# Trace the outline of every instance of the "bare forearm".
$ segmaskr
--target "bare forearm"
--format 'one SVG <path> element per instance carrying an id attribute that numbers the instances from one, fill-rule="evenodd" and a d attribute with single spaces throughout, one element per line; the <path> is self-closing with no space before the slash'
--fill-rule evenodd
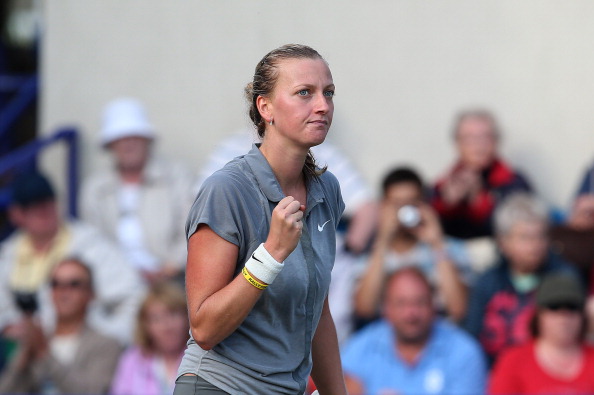
<path id="1" fill-rule="evenodd" d="M 462 320 L 466 312 L 467 296 L 467 291 L 466 287 L 460 278 L 457 269 L 452 261 L 442 256 L 436 263 L 438 286 L 444 298 L 448 314 L 454 321 L 458 322 Z"/>
<path id="2" fill-rule="evenodd" d="M 387 248 L 383 242 L 378 242 L 374 247 L 366 269 L 364 274 L 360 281 L 355 294 L 355 310 L 358 315 L 362 317 L 371 318 L 376 314 L 380 296 L 384 274 L 384 267 L 385 252 Z"/>
<path id="3" fill-rule="evenodd" d="M 191 318 L 192 335 L 195 341 L 204 349 L 210 349 L 234 332 L 244 320 L 253 308 L 263 291 L 256 288 L 246 281 L 242 275 L 238 275 L 233 281 L 223 288 L 209 297 L 203 302 L 198 311 L 193 312 Z"/>
<path id="4" fill-rule="evenodd" d="M 311 375 L 318 390 L 321 395 L 347 395 L 343 376 L 337 339 L 335 326 L 326 301 L 322 315 L 312 343 L 312 351 L 313 367 Z"/>

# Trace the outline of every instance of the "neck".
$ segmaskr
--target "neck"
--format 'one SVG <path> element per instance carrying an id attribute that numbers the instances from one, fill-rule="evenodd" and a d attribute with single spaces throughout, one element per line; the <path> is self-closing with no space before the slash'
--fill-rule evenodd
<path id="1" fill-rule="evenodd" d="M 395 252 L 399 253 L 403 253 L 407 252 L 413 248 L 417 243 L 417 239 L 413 236 L 405 232 L 397 231 L 392 240 L 392 248 Z"/>
<path id="2" fill-rule="evenodd" d="M 289 147 L 282 142 L 282 141 L 264 137 L 260 150 L 270 165 L 283 191 L 287 196 L 292 191 L 302 188 L 304 184 L 303 173 L 302 173 L 307 153 L 307 150 L 300 149 Z"/>
<path id="3" fill-rule="evenodd" d="M 84 322 L 84 317 L 74 317 L 67 319 L 62 319 L 58 320 L 56 327 L 55 334 L 58 335 L 70 335 L 75 334 L 80 332 L 84 326 L 85 320 Z"/>
<path id="4" fill-rule="evenodd" d="M 563 355 L 565 356 L 574 355 L 577 353 L 581 353 L 581 344 L 578 342 L 567 342 L 557 341 L 546 339 L 537 339 L 536 346 L 544 351 L 548 351 L 549 353 L 561 356 Z"/>
<path id="5" fill-rule="evenodd" d="M 45 252 L 49 249 L 56 236 L 58 231 L 57 230 L 51 234 L 36 235 L 28 234 L 32 244 L 35 251 L 40 253 Z"/>
<path id="6" fill-rule="evenodd" d="M 425 347 L 426 341 L 420 342 L 407 342 L 397 341 L 397 351 L 400 356 L 406 363 L 410 365 L 414 365 L 418 360 L 420 355 Z"/>
<path id="7" fill-rule="evenodd" d="M 143 173 L 142 168 L 138 169 L 125 169 L 119 168 L 118 172 L 122 181 L 125 183 L 139 184 L 142 182 L 143 178 Z"/>
<path id="8" fill-rule="evenodd" d="M 175 350 L 173 351 L 169 351 L 163 352 L 161 351 L 157 351 L 156 354 L 165 361 L 166 365 L 173 364 L 177 364 L 180 357 L 180 355 L 183 350 Z"/>

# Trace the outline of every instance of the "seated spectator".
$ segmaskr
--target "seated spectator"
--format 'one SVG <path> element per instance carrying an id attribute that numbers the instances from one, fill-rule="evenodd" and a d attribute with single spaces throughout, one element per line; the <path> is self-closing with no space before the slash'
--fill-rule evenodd
<path id="1" fill-rule="evenodd" d="M 189 328 L 185 295 L 181 288 L 177 284 L 164 282 L 156 285 L 151 288 L 142 305 L 137 318 L 136 339 L 136 345 L 127 350 L 120 359 L 111 390 L 111 395 L 157 395 L 173 393 L 174 385 L 177 374 L 177 369 L 181 361 L 189 335 Z"/>
<path id="2" fill-rule="evenodd" d="M 585 295 L 579 281 L 572 276 L 552 275 L 545 278 L 536 293 L 537 311 L 531 323 L 533 340 L 521 346 L 516 346 L 505 351 L 494 366 L 489 385 L 489 394 L 594 394 L 594 348 L 584 344 L 586 321 L 584 310 Z"/>
<path id="3" fill-rule="evenodd" d="M 51 299 L 56 313 L 56 328 L 47 338 L 37 320 L 31 315 L 21 322 L 19 329 L 18 350 L 9 366 L 0 379 L 0 393 L 20 393 L 101 394 L 107 393 L 113 376 L 114 368 L 122 349 L 117 341 L 99 334 L 86 325 L 87 310 L 93 298 L 93 276 L 90 268 L 77 259 L 69 258 L 50 268 Z"/>
<path id="4" fill-rule="evenodd" d="M 383 303 L 383 319 L 370 324 L 354 335 L 343 348 L 342 360 L 348 392 L 352 395 L 398 394 L 470 394 L 474 395 L 483 393 L 486 379 L 486 367 L 483 354 L 477 342 L 465 332 L 447 321 L 436 318 L 433 303 L 432 287 L 424 275 L 418 268 L 408 267 L 394 272 L 387 281 Z"/>
<path id="5" fill-rule="evenodd" d="M 54 191 L 47 178 L 39 173 L 26 173 L 17 178 L 13 194 L 13 201 L 9 209 L 9 216 L 18 230 L 1 244 L 0 253 L 0 333 L 10 338 L 18 337 L 18 324 L 33 306 L 31 301 L 38 300 L 40 318 L 44 328 L 50 331 L 56 322 L 46 285 L 49 273 L 54 265 L 69 256 L 77 256 L 92 268 L 95 282 L 95 300 L 89 310 L 89 323 L 92 328 L 104 334 L 113 336 L 124 342 L 131 338 L 133 317 L 137 310 L 142 294 L 140 278 L 117 247 L 105 239 L 96 229 L 77 221 L 64 221 L 60 218 Z M 25 299 L 14 300 L 16 295 L 24 295 Z"/>
<path id="6" fill-rule="evenodd" d="M 113 157 L 113 168 L 104 169 L 88 178 L 83 184 L 81 195 L 81 215 L 84 220 L 97 227 L 123 249 L 132 263 L 149 283 L 182 276 L 186 260 L 186 242 L 184 232 L 185 221 L 193 199 L 192 188 L 195 181 L 190 172 L 180 165 L 155 157 L 152 149 L 156 137 L 154 127 L 149 123 L 142 105 L 137 100 L 121 98 L 110 102 L 105 109 L 101 134 L 101 144 Z"/>
<path id="7" fill-rule="evenodd" d="M 555 272 L 565 271 L 575 275 L 573 268 L 555 255 L 548 252 L 548 217 L 547 208 L 541 202 L 526 194 L 519 193 L 508 197 L 498 208 L 495 215 L 496 232 L 501 256 L 499 261 L 478 279 L 470 296 L 469 308 L 465 323 L 466 328 L 479 339 L 484 349 L 492 362 L 502 350 L 511 345 L 523 343 L 529 339 L 529 323 L 534 311 L 534 292 L 544 275 Z"/>
<path id="8" fill-rule="evenodd" d="M 594 273 L 591 269 L 594 264 L 594 194 L 585 194 L 577 197 L 573 205 L 569 216 L 564 223 L 553 226 L 551 230 L 551 244 L 554 251 L 575 265 L 579 271 L 582 278 L 587 279 L 591 287 L 594 287 L 594 281 L 591 280 Z"/>
<path id="9" fill-rule="evenodd" d="M 465 239 L 492 235 L 492 213 L 500 201 L 513 191 L 530 191 L 530 187 L 526 179 L 502 160 L 497 152 L 500 133 L 494 117 L 489 112 L 481 110 L 460 112 L 454 126 L 454 135 L 458 156 L 457 161 L 444 177 L 436 183 L 433 193 L 432 204 L 439 214 L 446 234 Z"/>
<path id="10" fill-rule="evenodd" d="M 357 287 L 355 298 L 356 313 L 359 317 L 369 319 L 377 316 L 381 302 L 381 290 L 386 277 L 396 269 L 406 266 L 417 266 L 422 270 L 436 289 L 438 309 L 456 321 L 462 319 L 465 313 L 467 297 L 467 287 L 471 280 L 470 265 L 462 243 L 444 237 L 436 212 L 425 202 L 423 184 L 418 174 L 411 169 L 401 167 L 393 170 L 383 180 L 383 198 L 381 203 L 379 224 L 376 235 L 366 267 Z M 415 223 L 407 223 L 406 210 L 409 210 Z"/>

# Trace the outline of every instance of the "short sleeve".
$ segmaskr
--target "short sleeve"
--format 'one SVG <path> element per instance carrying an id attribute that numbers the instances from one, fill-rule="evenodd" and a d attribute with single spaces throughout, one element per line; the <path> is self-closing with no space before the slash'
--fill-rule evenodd
<path id="1" fill-rule="evenodd" d="M 195 202 L 190 210 L 186 224 L 186 236 L 188 240 L 195 232 L 200 224 L 207 224 L 217 235 L 241 248 L 243 231 L 241 225 L 249 221 L 249 218 L 245 218 L 254 207 L 250 207 L 249 199 L 245 196 L 248 191 L 242 191 L 242 184 L 235 176 L 220 170 L 205 180 L 198 193 Z M 251 202 L 252 206 L 258 202 Z"/>

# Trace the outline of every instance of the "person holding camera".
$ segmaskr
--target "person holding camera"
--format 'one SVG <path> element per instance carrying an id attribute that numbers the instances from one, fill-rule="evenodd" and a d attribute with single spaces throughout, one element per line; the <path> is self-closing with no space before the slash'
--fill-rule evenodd
<path id="1" fill-rule="evenodd" d="M 355 292 L 355 311 L 360 319 L 373 319 L 378 315 L 383 284 L 390 273 L 405 266 L 416 266 L 422 270 L 436 289 L 436 300 L 438 311 L 448 316 L 454 321 L 459 321 L 465 316 L 467 297 L 467 287 L 473 278 L 468 257 L 461 242 L 445 238 L 437 214 L 424 200 L 424 185 L 419 175 L 411 168 L 401 167 L 393 170 L 385 177 L 382 186 L 383 192 L 377 232 L 366 267 Z"/>

